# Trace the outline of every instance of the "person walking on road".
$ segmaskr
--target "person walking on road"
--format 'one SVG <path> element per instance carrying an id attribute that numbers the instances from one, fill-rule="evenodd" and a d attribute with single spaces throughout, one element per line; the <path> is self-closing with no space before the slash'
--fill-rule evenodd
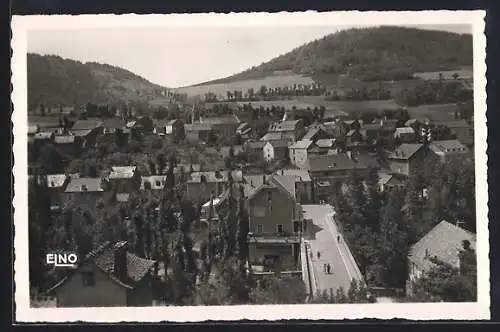
<path id="1" fill-rule="evenodd" d="M 339 243 L 340 241 L 340 235 L 337 235 L 337 239 Z"/>
<path id="2" fill-rule="evenodd" d="M 321 255 L 320 251 L 318 251 L 317 254 L 317 259 L 319 260 Z"/>
<path id="3" fill-rule="evenodd" d="M 331 274 L 331 267 L 330 263 L 328 263 L 327 268 L 328 274 Z"/>

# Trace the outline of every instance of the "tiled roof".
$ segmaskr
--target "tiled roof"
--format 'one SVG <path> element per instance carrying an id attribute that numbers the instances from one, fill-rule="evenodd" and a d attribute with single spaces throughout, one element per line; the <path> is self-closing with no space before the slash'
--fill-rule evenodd
<path id="1" fill-rule="evenodd" d="M 246 182 L 244 185 L 244 193 L 246 198 L 250 199 L 256 195 L 260 190 L 267 188 L 276 188 L 287 194 L 291 199 L 295 199 L 295 182 L 293 176 L 286 176 L 264 175 L 258 175 L 256 176 L 250 176 L 246 178 Z"/>
<path id="2" fill-rule="evenodd" d="M 75 178 L 71 179 L 66 188 L 65 192 L 69 193 L 72 192 L 99 192 L 104 191 L 102 184 L 102 178 L 96 178 L 82 177 L 80 178 Z"/>
<path id="3" fill-rule="evenodd" d="M 295 198 L 295 186 L 296 180 L 295 176 L 281 175 L 273 175 L 272 178 L 275 181 L 279 183 L 282 187 L 286 189 L 291 196 Z"/>
<path id="4" fill-rule="evenodd" d="M 425 271 L 434 266 L 434 263 L 431 262 L 429 258 L 434 257 L 441 261 L 450 265 L 458 267 L 459 260 L 458 253 L 463 247 L 462 242 L 467 239 L 471 244 L 471 248 L 475 249 L 476 241 L 476 235 L 446 221 L 442 221 L 437 225 L 411 248 L 409 256 L 409 259 L 418 266 Z"/>
<path id="5" fill-rule="evenodd" d="M 268 132 L 259 140 L 264 141 L 282 140 L 285 137 L 282 132 Z"/>
<path id="6" fill-rule="evenodd" d="M 347 170 L 359 168 L 366 168 L 366 165 L 359 165 L 351 159 L 345 154 L 340 154 L 336 155 L 318 156 L 314 155 L 309 158 L 309 167 L 310 171 L 315 172 L 320 171 L 343 170 Z"/>
<path id="7" fill-rule="evenodd" d="M 310 140 L 318 133 L 322 130 L 318 127 L 313 127 L 315 128 L 310 128 L 303 137 L 302 139 L 305 140 Z"/>
<path id="8" fill-rule="evenodd" d="M 85 258 L 82 261 L 78 262 L 78 268 L 68 273 L 63 279 L 46 292 L 51 293 L 65 282 L 70 279 L 70 277 L 80 270 L 81 266 L 86 264 L 92 262 L 108 276 L 112 280 L 121 286 L 132 290 L 151 270 L 156 262 L 157 261 L 141 258 L 129 252 L 125 252 L 126 258 L 127 272 L 126 276 L 120 277 L 114 274 L 115 258 L 115 252 L 121 246 L 126 245 L 126 242 L 119 242 L 112 246 L 109 241 L 105 243 L 87 254 Z"/>
<path id="9" fill-rule="evenodd" d="M 430 145 L 429 147 L 434 153 L 439 154 L 455 154 L 459 153 L 460 154 L 469 152 L 469 149 L 458 140 L 444 140 L 440 141 L 433 141 Z"/>
<path id="10" fill-rule="evenodd" d="M 274 172 L 278 175 L 280 175 L 293 176 L 297 178 L 297 182 L 311 182 L 311 178 L 309 173 L 307 170 L 301 169 L 281 169 Z"/>
<path id="11" fill-rule="evenodd" d="M 409 160 L 416 152 L 420 150 L 423 146 L 422 144 L 408 144 L 404 143 L 406 144 L 402 144 L 388 157 L 391 159 Z"/>
<path id="12" fill-rule="evenodd" d="M 292 131 L 296 129 L 296 127 L 300 121 L 301 120 L 289 120 L 285 121 L 282 121 L 278 123 L 271 125 L 269 131 L 279 132 L 286 131 Z"/>
<path id="13" fill-rule="evenodd" d="M 101 127 L 105 124 L 99 119 L 87 119 L 83 120 L 77 120 L 73 126 L 71 131 L 82 130 L 91 130 L 100 127 Z"/>
<path id="14" fill-rule="evenodd" d="M 267 144 L 269 144 L 274 148 L 286 148 L 290 146 L 290 141 L 286 140 L 271 140 L 273 141 L 268 141 Z"/>
<path id="15" fill-rule="evenodd" d="M 356 162 L 364 167 L 378 167 L 380 166 L 377 160 L 373 155 L 366 153 L 359 153 L 361 154 L 357 154 L 353 157 Z"/>
<path id="16" fill-rule="evenodd" d="M 310 140 L 306 139 L 301 139 L 303 140 L 298 141 L 289 148 L 293 149 L 307 149 L 314 143 Z"/>
<path id="17" fill-rule="evenodd" d="M 111 169 L 109 176 L 110 179 L 114 179 L 131 178 L 133 177 L 137 168 L 136 166 L 112 166 Z"/>
<path id="18" fill-rule="evenodd" d="M 54 143 L 57 144 L 70 144 L 75 142 L 75 136 L 73 135 L 65 135 L 63 136 L 59 135 L 54 137 Z"/>

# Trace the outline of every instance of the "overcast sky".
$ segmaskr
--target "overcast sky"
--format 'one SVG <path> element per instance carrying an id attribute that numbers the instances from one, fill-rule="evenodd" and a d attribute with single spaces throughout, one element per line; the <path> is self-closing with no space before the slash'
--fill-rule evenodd
<path id="1" fill-rule="evenodd" d="M 324 27 L 304 27 L 296 26 L 266 28 L 262 27 L 222 28 L 218 27 L 200 28 L 179 27 L 173 28 L 141 28 L 58 30 L 31 30 L 28 35 L 28 52 L 43 54 L 53 54 L 83 62 L 93 61 L 121 67 L 141 76 L 154 83 L 168 87 L 181 87 L 229 76 L 271 59 L 292 49 L 310 41 L 349 27 L 330 26 Z M 460 33 L 471 33 L 471 27 L 466 25 L 426 25 L 419 28 L 450 31 Z"/>

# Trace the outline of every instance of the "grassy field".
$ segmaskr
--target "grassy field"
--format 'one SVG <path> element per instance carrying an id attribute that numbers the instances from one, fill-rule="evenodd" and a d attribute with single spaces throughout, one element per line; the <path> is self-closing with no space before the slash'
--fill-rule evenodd
<path id="1" fill-rule="evenodd" d="M 415 118 L 420 120 L 424 120 L 428 118 L 434 120 L 439 121 L 450 120 L 454 120 L 454 113 L 457 108 L 456 104 L 433 104 L 431 105 L 425 105 L 414 107 L 408 107 L 408 111 L 411 118 Z"/>
<path id="2" fill-rule="evenodd" d="M 176 89 L 176 92 L 181 93 L 187 93 L 188 96 L 203 95 L 209 92 L 213 93 L 219 96 L 226 97 L 227 91 L 233 91 L 237 90 L 245 92 L 250 88 L 257 90 L 263 85 L 269 88 L 282 87 L 286 85 L 303 84 L 310 84 L 314 82 L 312 78 L 294 74 L 288 74 L 286 75 L 282 75 L 270 76 L 258 79 L 254 79 L 241 81 L 237 81 L 228 83 L 210 84 L 186 87 Z"/>
<path id="3" fill-rule="evenodd" d="M 427 80 L 438 80 L 439 78 L 439 74 L 442 74 L 444 79 L 448 80 L 453 79 L 453 74 L 458 74 L 458 78 L 466 79 L 470 79 L 473 78 L 473 72 L 472 68 L 469 69 L 465 68 L 461 70 L 452 71 L 432 72 L 428 72 L 416 73 L 415 76 L 422 79 Z"/>

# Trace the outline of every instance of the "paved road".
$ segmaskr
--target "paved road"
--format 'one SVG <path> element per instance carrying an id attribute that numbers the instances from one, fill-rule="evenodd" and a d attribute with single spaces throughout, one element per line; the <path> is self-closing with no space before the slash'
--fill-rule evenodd
<path id="1" fill-rule="evenodd" d="M 329 205 L 302 205 L 305 219 L 311 219 L 313 223 L 313 228 L 317 231 L 313 237 L 307 241 L 312 252 L 313 271 L 310 271 L 312 277 L 314 277 L 319 291 L 327 290 L 328 293 L 331 288 L 335 292 L 339 287 L 343 287 L 346 292 L 349 288 L 351 280 L 354 278 L 360 280 L 361 276 L 355 262 L 353 260 L 348 248 L 341 239 L 340 244 L 337 238 L 338 234 L 342 237 L 333 221 L 334 209 Z M 331 264 L 333 272 L 330 274 L 324 273 L 324 264 Z M 319 250 L 321 257 L 316 256 Z"/>

